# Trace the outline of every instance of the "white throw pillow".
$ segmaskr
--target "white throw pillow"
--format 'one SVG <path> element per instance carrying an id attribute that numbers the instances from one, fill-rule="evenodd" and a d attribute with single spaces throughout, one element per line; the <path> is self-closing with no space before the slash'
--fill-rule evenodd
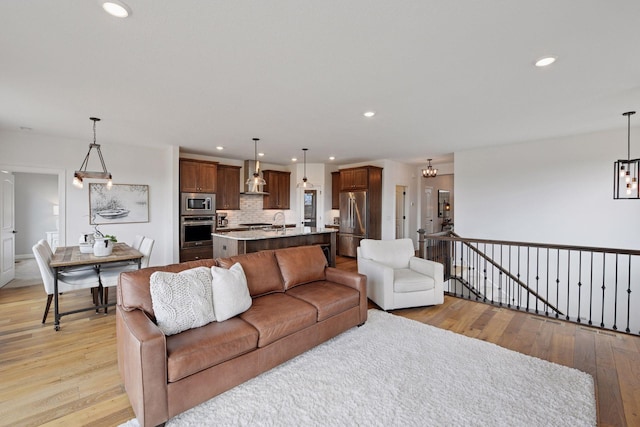
<path id="1" fill-rule="evenodd" d="M 199 327 L 216 320 L 213 308 L 210 269 L 206 267 L 199 267 L 175 273 L 156 271 L 150 277 L 150 290 L 153 308 L 158 326 L 166 335 L 172 335 L 193 328 Z"/>
<path id="2" fill-rule="evenodd" d="M 236 263 L 228 269 L 215 266 L 211 267 L 212 280 L 211 284 L 213 292 L 213 305 L 217 321 L 221 322 L 246 311 L 251 307 L 252 301 L 248 288 L 245 274 L 241 264 Z"/>

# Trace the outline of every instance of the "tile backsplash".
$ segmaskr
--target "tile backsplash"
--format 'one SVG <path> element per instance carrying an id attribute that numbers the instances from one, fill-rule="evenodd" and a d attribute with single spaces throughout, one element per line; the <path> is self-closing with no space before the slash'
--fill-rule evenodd
<path id="1" fill-rule="evenodd" d="M 218 213 L 223 212 L 227 213 L 228 226 L 231 227 L 237 226 L 241 223 L 273 223 L 273 218 L 276 212 L 280 210 L 263 210 L 263 197 L 254 195 L 244 195 L 240 194 L 240 210 L 217 210 Z M 290 216 L 291 210 L 284 210 L 285 216 L 287 223 L 292 223 Z"/>

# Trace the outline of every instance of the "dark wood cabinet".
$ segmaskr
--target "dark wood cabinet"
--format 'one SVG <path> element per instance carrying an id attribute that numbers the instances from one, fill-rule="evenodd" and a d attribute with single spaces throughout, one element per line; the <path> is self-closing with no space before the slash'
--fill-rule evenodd
<path id="1" fill-rule="evenodd" d="M 180 159 L 180 192 L 187 192 L 216 193 L 217 169 L 217 163 L 205 161 L 189 159 Z"/>
<path id="2" fill-rule="evenodd" d="M 216 205 L 216 209 L 236 210 L 240 210 L 240 166 L 234 166 L 219 164 L 217 167 L 217 184 Z"/>
<path id="3" fill-rule="evenodd" d="M 363 167 L 346 169 L 340 170 L 340 189 L 343 191 L 360 190 L 364 190 L 368 188 L 369 182 L 369 168 L 373 168 L 370 166 L 366 166 L 368 167 Z"/>
<path id="4" fill-rule="evenodd" d="M 213 258 L 213 245 L 208 245 L 203 247 L 197 247 L 181 249 L 180 252 L 180 262 L 195 261 L 195 260 L 208 259 Z"/>
<path id="5" fill-rule="evenodd" d="M 339 209 L 339 194 L 341 187 L 340 182 L 340 172 L 336 171 L 331 173 L 332 177 L 332 204 L 331 209 Z"/>
<path id="6" fill-rule="evenodd" d="M 264 170 L 263 174 L 266 184 L 264 187 L 264 191 L 270 193 L 263 196 L 263 209 L 290 209 L 290 172 L 270 170 Z"/>

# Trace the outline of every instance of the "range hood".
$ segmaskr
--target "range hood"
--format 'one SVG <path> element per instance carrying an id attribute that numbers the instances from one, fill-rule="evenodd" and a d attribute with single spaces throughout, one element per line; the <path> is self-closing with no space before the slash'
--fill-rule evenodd
<path id="1" fill-rule="evenodd" d="M 269 193 L 263 191 L 263 186 L 261 185 L 254 186 L 247 184 L 247 179 L 253 178 L 253 174 L 256 168 L 256 160 L 244 160 L 244 172 L 243 181 L 245 190 L 239 194 L 252 195 L 268 195 Z"/>

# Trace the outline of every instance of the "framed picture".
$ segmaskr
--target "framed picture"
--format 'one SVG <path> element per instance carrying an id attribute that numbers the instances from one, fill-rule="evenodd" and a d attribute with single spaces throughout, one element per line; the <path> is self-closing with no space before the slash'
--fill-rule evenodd
<path id="1" fill-rule="evenodd" d="M 108 189 L 106 184 L 90 183 L 89 188 L 90 224 L 94 225 L 116 223 L 132 223 L 149 222 L 149 185 L 113 184 L 111 189 Z"/>

